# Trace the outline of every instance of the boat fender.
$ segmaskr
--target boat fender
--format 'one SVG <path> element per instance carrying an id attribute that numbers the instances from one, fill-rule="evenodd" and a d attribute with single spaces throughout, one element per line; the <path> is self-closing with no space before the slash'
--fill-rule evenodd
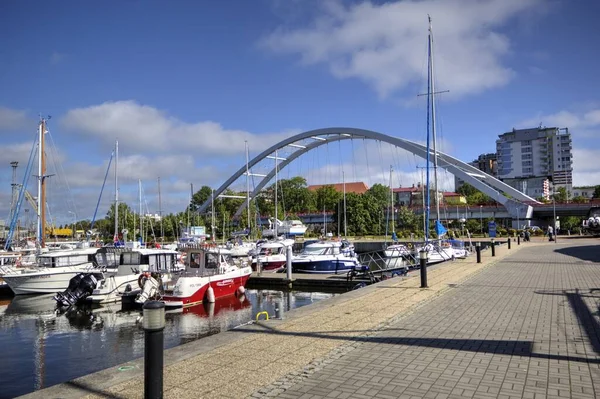
<path id="1" fill-rule="evenodd" d="M 243 296 L 245 293 L 245 287 L 243 286 L 239 286 L 236 292 L 239 297 Z"/>
<path id="2" fill-rule="evenodd" d="M 400 276 L 401 275 L 397 272 L 393 272 L 391 276 L 392 278 Z"/>
<path id="3" fill-rule="evenodd" d="M 362 282 L 358 284 L 353 287 L 353 290 L 356 290 L 361 288 L 366 287 L 366 283 Z"/>
<path id="4" fill-rule="evenodd" d="M 206 293 L 206 301 L 210 303 L 214 303 L 215 301 L 215 296 L 213 288 L 210 286 L 209 286 Z"/>

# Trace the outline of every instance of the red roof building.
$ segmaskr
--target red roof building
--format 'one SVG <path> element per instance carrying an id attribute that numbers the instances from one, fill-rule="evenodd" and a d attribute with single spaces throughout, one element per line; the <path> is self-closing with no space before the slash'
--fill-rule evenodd
<path id="1" fill-rule="evenodd" d="M 363 194 L 368 191 L 369 187 L 363 182 L 346 182 L 345 185 L 345 192 L 350 193 Z M 311 185 L 307 187 L 310 191 L 315 191 L 322 187 L 327 186 L 333 186 L 334 189 L 339 192 L 344 192 L 344 183 L 337 183 L 333 184 Z"/>

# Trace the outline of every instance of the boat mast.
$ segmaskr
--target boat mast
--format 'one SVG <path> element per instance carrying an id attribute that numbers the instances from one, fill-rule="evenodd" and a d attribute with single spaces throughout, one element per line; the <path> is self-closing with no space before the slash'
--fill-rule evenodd
<path id="1" fill-rule="evenodd" d="M 39 126 L 38 166 L 38 193 L 37 212 L 38 222 L 37 235 L 39 247 L 44 249 L 45 245 L 45 229 L 46 225 L 45 216 L 46 191 L 45 182 L 46 165 L 45 154 L 45 143 L 46 123 L 46 119 L 41 118 Z"/>
<path id="2" fill-rule="evenodd" d="M 163 224 L 162 209 L 161 194 L 160 175 L 158 178 L 158 195 L 159 207 L 159 211 L 161 235 L 161 246 L 162 246 L 164 238 L 163 239 L 164 233 Z"/>
<path id="3" fill-rule="evenodd" d="M 143 229 L 143 223 L 142 214 L 143 210 L 142 201 L 142 192 L 141 179 L 138 179 L 138 186 L 139 206 L 139 212 L 140 232 L 140 236 L 141 240 L 140 245 L 144 242 Z M 135 216 L 134 219 L 135 221 Z M 135 235 L 135 230 L 134 233 Z"/>
<path id="4" fill-rule="evenodd" d="M 212 212 L 211 217 L 211 231 L 212 241 L 216 243 L 215 228 L 215 222 L 216 224 L 215 217 L 214 197 L 214 189 L 212 189 L 211 194 L 211 208 Z"/>
<path id="5" fill-rule="evenodd" d="M 434 180 L 436 215 L 436 220 L 440 222 L 440 211 L 438 191 L 438 164 L 436 144 L 435 100 L 435 86 L 434 71 L 433 48 L 433 35 L 432 30 L 431 17 L 428 15 L 429 25 L 429 49 L 428 53 L 429 57 L 429 65 L 430 73 L 429 71 L 431 95 L 431 127 L 433 143 Z"/>
<path id="6" fill-rule="evenodd" d="M 115 143 L 115 173 L 114 171 L 115 179 L 115 211 L 114 209 L 115 217 L 115 223 L 114 227 L 115 235 L 114 241 L 117 242 L 118 240 L 118 218 L 119 214 L 118 210 L 119 198 L 118 193 L 119 195 L 118 184 L 118 139 Z"/>
<path id="7" fill-rule="evenodd" d="M 250 183 L 249 177 L 250 179 L 249 170 L 249 154 L 248 143 L 246 139 L 245 143 L 246 161 L 246 188 L 247 218 L 247 228 L 250 229 L 251 216 L 250 213 L 250 200 L 249 181 Z"/>
<path id="8" fill-rule="evenodd" d="M 392 178 L 393 168 L 391 164 L 390 167 L 390 180 L 389 178 L 390 186 L 390 193 L 391 213 L 391 233 L 392 237 L 393 237 L 395 228 L 394 223 L 394 217 L 395 209 L 394 204 L 393 189 L 393 185 Z M 393 242 L 393 238 L 392 239 Z"/>
<path id="9" fill-rule="evenodd" d="M 425 242 L 428 243 L 429 239 L 430 206 L 430 119 L 431 89 L 431 76 L 432 72 L 431 65 L 431 47 L 432 43 L 431 38 L 431 30 L 430 28 L 428 39 L 428 69 L 427 73 L 428 77 L 427 82 L 427 117 L 426 128 L 427 132 L 426 145 L 427 149 L 426 160 L 426 184 L 427 190 L 426 194 L 425 225 Z M 432 19 L 428 16 L 430 24 Z"/>
<path id="10" fill-rule="evenodd" d="M 342 171 L 343 181 L 343 194 L 344 222 L 344 237 L 347 237 L 347 227 L 346 208 L 346 192 L 345 175 L 344 171 Z"/>
<path id="11" fill-rule="evenodd" d="M 275 150 L 275 208 L 274 233 L 274 237 L 277 238 L 278 236 L 278 152 L 279 151 Z"/>

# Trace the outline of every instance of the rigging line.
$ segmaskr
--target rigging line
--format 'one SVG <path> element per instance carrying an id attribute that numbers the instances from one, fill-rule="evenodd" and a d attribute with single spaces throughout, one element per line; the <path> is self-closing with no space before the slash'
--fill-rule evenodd
<path id="1" fill-rule="evenodd" d="M 52 161 L 54 168 L 58 173 L 64 180 L 67 190 L 68 194 L 68 198 L 67 205 L 72 205 L 76 214 L 77 212 L 76 205 L 68 181 L 67 176 L 61 163 L 58 162 L 58 151 L 52 134 L 48 128 L 46 133 L 50 140 L 51 146 L 50 146 L 52 153 Z"/>
<path id="2" fill-rule="evenodd" d="M 383 166 L 383 162 L 380 162 L 380 163 L 382 170 L 382 175 L 381 173 L 382 179 L 381 184 L 385 186 L 386 184 L 386 177 L 385 170 Z M 379 156 L 379 160 L 383 160 L 382 149 L 382 144 L 380 140 L 377 141 Z"/>
<path id="3" fill-rule="evenodd" d="M 96 220 L 97 214 L 102 196 L 103 191 L 107 180 L 110 169 L 111 164 L 114 156 L 114 149 L 111 153 L 111 155 L 106 172 L 97 203 L 92 220 L 90 228 L 90 230 L 92 230 L 94 226 Z"/>

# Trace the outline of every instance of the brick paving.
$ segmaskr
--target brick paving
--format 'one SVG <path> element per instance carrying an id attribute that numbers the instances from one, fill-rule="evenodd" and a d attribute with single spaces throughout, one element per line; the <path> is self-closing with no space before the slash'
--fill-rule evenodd
<path id="1" fill-rule="evenodd" d="M 281 379 L 277 390 L 257 391 L 252 397 L 270 396 L 291 399 L 352 398 L 593 398 L 600 393 L 600 332 L 599 315 L 600 293 L 600 240 L 578 239 L 531 247 L 513 254 L 423 305 L 410 315 L 390 324 L 375 334 L 360 339 L 317 370 L 292 386 L 288 377 Z"/>

